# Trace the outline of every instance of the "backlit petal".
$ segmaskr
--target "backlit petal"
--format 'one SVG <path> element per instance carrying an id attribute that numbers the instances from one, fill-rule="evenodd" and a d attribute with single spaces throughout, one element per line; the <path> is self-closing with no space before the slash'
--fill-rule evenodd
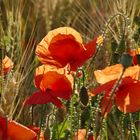
<path id="1" fill-rule="evenodd" d="M 84 46 L 82 40 L 81 35 L 75 30 L 69 27 L 60 27 L 49 32 L 42 40 L 37 46 L 36 50 L 36 54 L 38 58 L 43 64 L 47 64 L 56 66 L 56 67 L 60 68 L 64 67 L 69 64 L 70 66 L 70 70 L 72 71 L 76 71 L 78 67 L 82 66 L 86 61 L 88 59 L 94 55 L 96 50 L 96 39 L 88 43 Z"/>
<path id="2" fill-rule="evenodd" d="M 28 128 L 14 121 L 8 121 L 8 129 L 7 127 L 8 131 L 8 136 L 10 140 L 37 140 L 37 134 Z"/>
<path id="3" fill-rule="evenodd" d="M 107 91 L 104 96 L 102 100 L 101 107 L 101 112 L 104 117 L 106 117 L 109 112 L 111 111 L 113 103 L 113 99 L 110 100 L 110 91 Z"/>
<path id="4" fill-rule="evenodd" d="M 91 94 L 95 95 L 94 96 L 101 93 L 105 91 L 110 91 L 113 87 L 116 81 L 117 80 L 113 80 L 111 81 L 110 81 L 102 85 L 101 85 L 94 89 L 94 90 Z"/>
<path id="5" fill-rule="evenodd" d="M 66 99 L 69 99 L 71 97 L 72 93 L 72 89 L 70 81 L 69 81 L 65 75 L 59 74 L 58 73 L 54 71 L 49 71 L 51 72 L 47 72 L 43 77 L 40 85 L 40 88 L 42 91 L 51 90 L 54 97 L 58 97 Z"/>
<path id="6" fill-rule="evenodd" d="M 36 92 L 34 93 L 30 96 L 30 97 L 25 100 L 24 106 L 29 105 L 43 104 L 52 103 L 58 107 L 58 108 L 62 107 L 62 104 L 60 100 L 55 97 L 52 96 L 51 93 L 47 92 Z"/>
<path id="7" fill-rule="evenodd" d="M 94 71 L 95 76 L 98 83 L 103 84 L 107 82 L 118 78 L 123 68 L 121 64 L 118 64 L 111 66 L 104 68 L 106 69 Z M 125 77 L 129 76 L 133 78 L 134 79 L 138 79 L 140 67 L 137 65 L 136 66 L 128 67 L 125 71 L 123 77 Z"/>
<path id="8" fill-rule="evenodd" d="M 119 90 L 117 91 L 116 98 L 116 103 L 119 110 L 125 113 L 134 112 L 138 111 L 139 109 L 140 111 L 140 100 L 139 102 L 140 96 L 140 82 L 133 82 L 131 83 L 130 83 L 123 85 L 123 87 L 120 86 Z"/>

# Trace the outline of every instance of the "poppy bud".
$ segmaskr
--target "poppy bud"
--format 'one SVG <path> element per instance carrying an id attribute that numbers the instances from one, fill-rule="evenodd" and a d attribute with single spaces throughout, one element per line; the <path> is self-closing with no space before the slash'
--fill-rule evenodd
<path id="1" fill-rule="evenodd" d="M 120 60 L 120 56 L 119 53 L 116 52 L 112 54 L 112 63 L 114 64 L 118 64 Z"/>
<path id="2" fill-rule="evenodd" d="M 120 54 L 122 54 L 125 50 L 125 41 L 124 36 L 123 36 L 120 41 L 118 47 L 116 51 Z"/>
<path id="3" fill-rule="evenodd" d="M 80 91 L 80 94 L 79 95 L 81 103 L 86 106 L 88 103 L 89 98 L 88 94 L 87 89 L 83 86 Z"/>
<path id="4" fill-rule="evenodd" d="M 128 54 L 124 54 L 121 56 L 120 63 L 124 66 L 122 67 L 126 68 L 132 65 L 132 56 Z"/>
<path id="5" fill-rule="evenodd" d="M 118 44 L 115 42 L 111 42 L 111 48 L 112 52 L 115 52 L 116 48 L 117 50 Z"/>

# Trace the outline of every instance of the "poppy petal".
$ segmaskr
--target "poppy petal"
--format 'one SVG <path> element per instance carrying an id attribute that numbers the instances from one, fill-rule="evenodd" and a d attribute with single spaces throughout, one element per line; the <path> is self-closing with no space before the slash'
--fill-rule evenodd
<path id="1" fill-rule="evenodd" d="M 103 84 L 107 82 L 118 78 L 123 68 L 121 64 L 118 64 L 111 66 L 104 68 L 106 69 L 94 71 L 95 76 L 98 83 Z M 131 77 L 134 79 L 138 79 L 139 74 L 140 76 L 139 70 L 140 72 L 140 69 L 138 65 L 130 67 L 128 67 L 125 71 L 123 75 L 123 78 L 126 77 L 130 76 Z"/>
<path id="2" fill-rule="evenodd" d="M 36 68 L 34 76 L 34 82 L 36 87 L 39 88 L 40 88 L 40 84 L 43 77 L 45 73 L 47 73 L 49 71 L 59 71 L 53 66 L 46 65 L 42 65 L 40 66 L 37 68 Z M 60 69 L 59 70 L 60 73 L 64 73 L 64 70 Z"/>
<path id="3" fill-rule="evenodd" d="M 105 94 L 105 95 L 102 100 L 101 107 L 101 112 L 104 117 L 106 117 L 107 114 L 111 111 L 113 103 L 113 99 L 109 100 L 111 99 L 110 98 L 110 91 L 107 91 Z M 109 102 L 109 101 L 110 100 L 110 103 Z M 105 111 L 105 109 L 106 109 L 106 110 Z"/>
<path id="4" fill-rule="evenodd" d="M 67 63 L 75 63 L 76 59 L 77 61 L 77 56 L 81 55 L 79 54 L 83 49 L 84 51 L 84 46 L 81 45 L 83 44 L 78 43 L 73 36 L 69 35 L 63 35 L 59 34 L 53 38 L 49 46 L 49 48 L 48 48 L 51 54 L 54 59 L 55 60 L 61 64 L 62 64 L 63 67 L 67 65 Z"/>
<path id="5" fill-rule="evenodd" d="M 76 41 L 80 43 L 82 43 L 83 42 L 81 37 L 80 33 L 79 33 L 74 29 L 70 27 L 60 27 L 58 28 L 53 30 L 49 32 L 48 33 L 45 37 L 45 40 L 49 43 L 51 42 L 52 38 L 55 38 L 53 37 L 59 34 L 70 35 L 74 36 Z"/>
<path id="6" fill-rule="evenodd" d="M 111 81 L 110 81 L 102 85 L 101 85 L 94 89 L 94 91 L 90 94 L 94 94 L 91 96 L 94 96 L 101 93 L 101 92 L 106 91 L 110 91 L 113 87 L 116 81 L 117 80 L 113 80 Z"/>
<path id="7" fill-rule="evenodd" d="M 41 66 L 36 69 L 34 78 L 34 82 L 37 88 L 42 89 L 40 90 L 44 92 L 48 90 L 53 91 L 52 93 L 54 97 L 59 97 L 64 99 L 68 99 L 70 98 L 72 94 L 73 78 L 71 74 L 67 74 L 65 71 L 65 68 L 60 69 L 56 69 L 56 67 L 46 66 L 47 65 L 43 65 Z"/>
<path id="8" fill-rule="evenodd" d="M 139 103 L 140 96 L 140 92 L 139 94 L 140 88 L 140 83 L 139 81 L 135 83 L 134 82 L 126 84 L 125 83 L 122 87 L 121 85 L 120 87 L 116 94 L 116 103 L 119 110 L 125 113 L 134 112 L 138 111 L 139 109 L 140 111 L 140 101 Z"/>
<path id="9" fill-rule="evenodd" d="M 55 29 L 49 32 L 44 38 L 38 45 L 36 49 L 36 54 L 41 62 L 44 64 L 51 64 L 56 66 L 60 68 L 60 67 L 64 67 L 68 62 L 68 61 L 72 61 L 70 59 L 70 55 L 74 56 L 74 60 L 76 58 L 76 54 L 72 52 L 75 52 L 75 48 L 76 50 L 80 48 L 81 48 L 82 40 L 82 39 L 79 33 L 73 29 L 69 27 L 61 27 L 56 29 Z"/>
<path id="10" fill-rule="evenodd" d="M 95 53 L 96 49 L 96 39 L 88 43 L 84 46 L 81 36 L 77 31 L 69 27 L 60 27 L 49 32 L 42 40 L 37 46 L 36 50 L 36 54 L 41 63 L 46 64 L 53 65 L 59 68 L 65 67 L 65 66 L 69 64 L 70 65 L 70 69 L 71 71 L 75 71 L 76 69 L 84 64 L 86 60 L 90 58 Z"/>
<path id="11" fill-rule="evenodd" d="M 51 102 L 59 108 L 62 107 L 62 104 L 60 100 L 54 97 L 49 93 L 45 92 L 36 92 L 32 94 L 29 98 L 25 100 L 24 105 L 24 106 L 29 105 L 42 104 L 46 104 Z"/>
<path id="12" fill-rule="evenodd" d="M 43 38 L 42 40 L 37 46 L 36 50 L 36 54 L 38 58 L 42 64 L 46 64 L 53 65 L 57 67 L 62 67 L 62 65 L 60 63 L 53 59 L 53 58 L 48 50 L 48 44 Z"/>
<path id="13" fill-rule="evenodd" d="M 94 38 L 94 39 L 86 44 L 85 45 L 86 50 L 87 58 L 88 59 L 94 55 L 96 51 L 96 44 L 97 38 Z"/>
<path id="14" fill-rule="evenodd" d="M 8 121 L 8 133 L 7 131 L 9 139 L 14 140 L 37 140 L 37 134 L 33 131 L 26 127 L 14 121 Z"/>
<path id="15" fill-rule="evenodd" d="M 62 77 L 60 78 L 67 80 L 65 81 L 69 81 L 68 83 L 70 82 L 72 88 L 73 84 L 73 77 L 72 75 L 67 73 L 66 70 L 67 72 L 66 68 L 67 70 L 66 66 L 65 68 L 57 69 L 56 67 L 47 65 L 41 65 L 43 66 L 39 66 L 38 69 L 37 67 L 34 75 L 34 81 L 35 85 L 39 90 L 40 88 L 41 81 L 43 82 L 43 77 L 45 77 L 44 79 L 48 79 L 49 87 L 54 81 L 58 81 L 57 80 L 56 78 L 58 77 Z M 45 88 L 44 91 L 48 88 L 46 87 L 48 86 L 44 87 Z M 49 75 L 52 75 L 52 77 L 50 76 L 48 75 L 51 74 Z M 46 73 L 50 72 L 48 73 L 50 74 L 48 74 Z M 46 77 L 48 76 L 49 76 L 49 77 Z M 47 85 L 46 83 L 45 85 Z M 62 87 L 61 85 L 60 87 Z"/>
<path id="16" fill-rule="evenodd" d="M 2 117 L 0 117 L 0 139 L 2 139 L 6 140 L 7 138 L 7 122 L 6 118 Z"/>
<path id="17" fill-rule="evenodd" d="M 110 81 L 118 78 L 118 76 L 122 70 L 123 68 L 121 64 L 118 64 L 111 66 L 104 68 L 106 69 L 94 71 L 95 76 L 98 83 L 103 84 Z"/>
<path id="18" fill-rule="evenodd" d="M 70 98 L 72 94 L 72 90 L 70 81 L 67 79 L 65 75 L 58 74 L 58 73 L 54 71 L 49 71 L 51 72 L 47 72 L 43 77 L 40 85 L 40 89 L 43 91 L 49 90 L 47 89 L 54 91 L 52 92 L 53 96 L 62 98 L 67 99 L 69 99 Z"/>

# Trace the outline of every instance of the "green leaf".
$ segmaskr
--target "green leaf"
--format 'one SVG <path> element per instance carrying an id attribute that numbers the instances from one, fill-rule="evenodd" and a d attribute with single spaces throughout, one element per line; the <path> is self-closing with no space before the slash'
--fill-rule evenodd
<path id="1" fill-rule="evenodd" d="M 69 130 L 67 130 L 68 128 L 68 124 L 67 117 L 63 122 L 59 124 L 55 124 L 53 127 L 52 134 L 53 132 L 52 137 L 52 139 L 56 140 L 55 139 L 61 140 L 65 138 L 67 133 L 65 133 Z"/>

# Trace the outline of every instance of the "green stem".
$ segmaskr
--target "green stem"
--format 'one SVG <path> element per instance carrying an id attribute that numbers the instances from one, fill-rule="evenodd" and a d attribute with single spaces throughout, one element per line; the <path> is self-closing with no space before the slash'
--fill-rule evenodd
<path id="1" fill-rule="evenodd" d="M 83 69 L 79 69 L 75 72 L 78 73 L 79 71 L 82 72 L 82 77 L 83 87 L 85 84 L 85 73 Z"/>
<path id="2" fill-rule="evenodd" d="M 125 69 L 124 67 L 122 72 L 123 73 L 121 73 L 119 78 L 116 82 L 110 94 L 110 97 L 105 109 L 103 113 L 103 117 L 104 116 L 107 110 L 112 99 L 116 90 L 119 85 L 123 75 L 125 71 Z"/>
<path id="3" fill-rule="evenodd" d="M 64 121 L 60 130 L 58 134 L 58 140 L 60 139 L 60 136 L 63 129 L 67 120 L 67 116 Z"/>
<path id="4" fill-rule="evenodd" d="M 41 131 L 44 118 L 44 117 L 46 110 L 47 105 L 43 105 L 42 108 L 42 112 L 40 122 L 40 130 L 38 136 L 38 140 L 40 139 L 40 135 Z"/>
<path id="5" fill-rule="evenodd" d="M 104 116 L 106 112 L 113 97 L 115 93 L 115 92 L 119 85 L 121 80 L 122 80 L 122 77 L 125 71 L 125 69 L 124 67 L 120 75 L 120 76 L 116 82 L 113 88 L 110 93 L 110 97 L 107 104 L 103 113 L 103 118 Z M 97 139 L 98 139 L 101 128 L 101 127 L 103 120 L 104 119 L 102 118 L 100 123 L 99 130 L 97 133 L 96 138 Z"/>
<path id="6" fill-rule="evenodd" d="M 124 20 L 124 28 L 122 36 L 126 35 L 125 34 L 125 29 L 127 24 L 126 21 L 127 20 L 125 16 L 121 13 L 118 13 L 116 14 L 110 18 L 106 24 L 104 31 L 103 29 L 103 34 L 102 34 L 104 38 L 105 38 L 107 30 L 108 29 L 110 24 L 115 18 L 119 16 L 123 18 Z M 92 66 L 91 65 L 94 61 L 97 55 L 100 50 L 100 45 L 97 45 L 97 50 L 90 63 L 88 67 Z"/>
<path id="7" fill-rule="evenodd" d="M 32 122 L 31 122 L 33 126 L 34 116 L 34 105 L 32 105 L 31 114 Z"/>

